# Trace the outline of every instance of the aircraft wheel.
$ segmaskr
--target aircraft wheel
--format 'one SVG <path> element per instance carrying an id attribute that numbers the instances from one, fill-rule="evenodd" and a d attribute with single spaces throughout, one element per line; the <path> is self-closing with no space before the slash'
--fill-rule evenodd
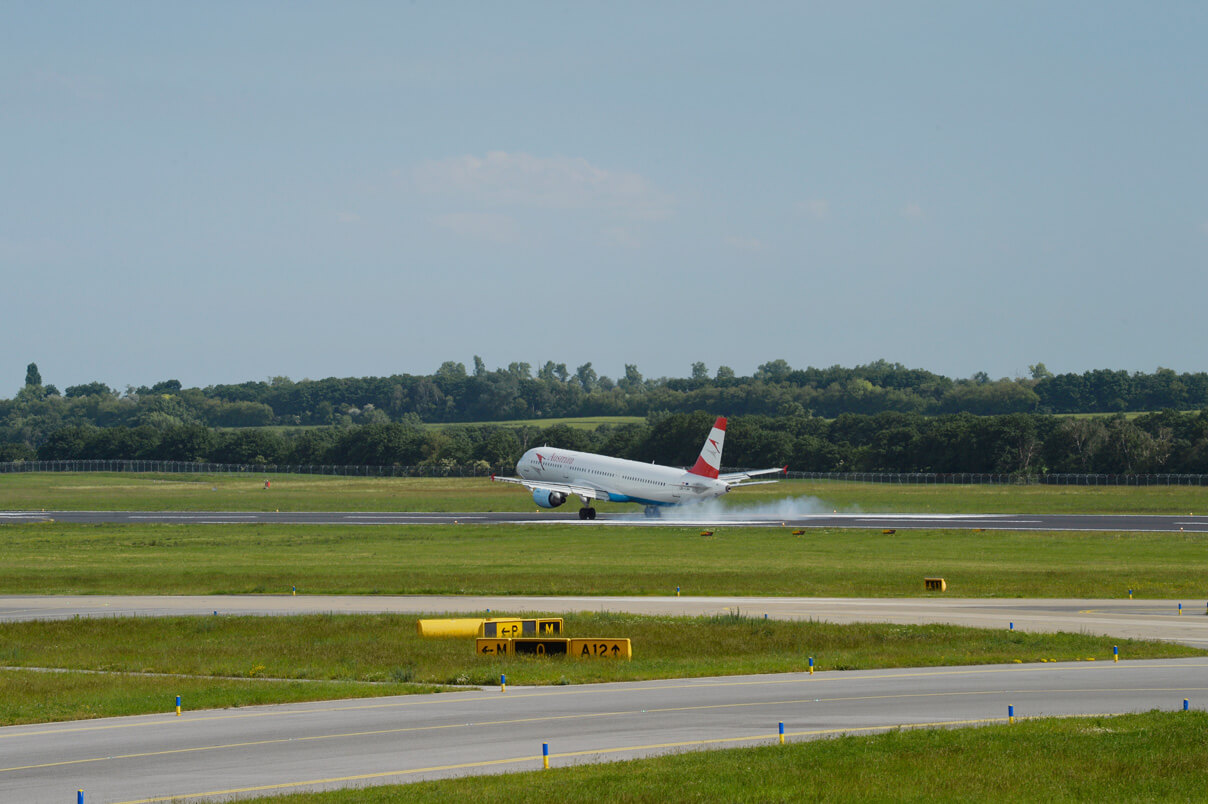
<path id="1" fill-rule="evenodd" d="M 660 516 L 660 509 L 656 506 L 647 506 L 644 511 L 645 516 L 648 518 L 656 518 Z"/>
<path id="2" fill-rule="evenodd" d="M 583 507 L 579 509 L 578 515 L 580 520 L 585 520 L 589 518 L 588 512 L 590 509 Z"/>
<path id="3" fill-rule="evenodd" d="M 586 510 L 587 519 L 592 520 L 596 519 L 596 510 L 592 507 L 588 507 L 584 510 Z"/>

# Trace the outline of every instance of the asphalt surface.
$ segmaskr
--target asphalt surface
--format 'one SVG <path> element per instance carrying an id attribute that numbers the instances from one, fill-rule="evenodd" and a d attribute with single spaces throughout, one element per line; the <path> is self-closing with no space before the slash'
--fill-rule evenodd
<path id="1" fill-rule="evenodd" d="M 257 615 L 272 616 L 330 612 L 356 614 L 381 613 L 428 614 L 610 611 L 652 615 L 713 615 L 737 612 L 748 616 L 790 620 L 817 620 L 835 622 L 948 623 L 976 627 L 1045 632 L 1063 631 L 1092 633 L 1121 638 L 1160 639 L 1208 649 L 1208 601 L 1101 599 L 859 598 L 587 596 L 410 596 L 300 595 L 128 596 L 0 595 L 0 621 L 65 619 L 75 617 L 222 615 Z"/>
<path id="2" fill-rule="evenodd" d="M 559 523 L 595 527 L 620 526 L 782 526 L 800 528 L 952 529 L 1071 531 L 1123 531 L 1208 532 L 1208 516 L 1000 514 L 882 514 L 828 513 L 800 514 L 789 511 L 754 513 L 737 510 L 729 514 L 695 513 L 681 509 L 665 511 L 661 518 L 648 518 L 639 513 L 601 513 L 595 521 L 578 520 L 577 513 L 554 511 L 537 514 L 525 512 L 278 512 L 0 511 L 0 522 L 130 523 L 370 525 L 536 524 Z"/>
<path id="3" fill-rule="evenodd" d="M 1075 663 L 786 674 L 557 687 L 490 689 L 430 695 L 191 712 L 159 715 L 0 728 L 0 801 L 63 803 L 83 788 L 88 802 L 147 802 L 197 796 L 233 796 L 402 782 L 450 776 L 541 769 L 542 743 L 549 744 L 551 766 L 614 760 L 694 749 L 776 743 L 778 722 L 783 722 L 790 741 L 908 726 L 954 726 L 1004 722 L 1012 705 L 1016 718 L 1181 709 L 1184 698 L 1200 707 L 1208 697 L 1208 659 Z"/>

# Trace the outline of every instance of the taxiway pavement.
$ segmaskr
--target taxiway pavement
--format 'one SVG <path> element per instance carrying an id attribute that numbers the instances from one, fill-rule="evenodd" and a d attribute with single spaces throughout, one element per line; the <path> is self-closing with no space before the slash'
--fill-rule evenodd
<path id="1" fill-rule="evenodd" d="M 0 728 L 0 800 L 62 804 L 83 788 L 87 801 L 124 802 L 234 796 L 400 782 L 449 776 L 540 769 L 542 743 L 549 744 L 551 766 L 619 759 L 693 749 L 775 743 L 778 722 L 784 722 L 787 738 L 794 741 L 844 733 L 865 733 L 902 726 L 952 726 L 1005 722 L 1010 705 L 1018 717 L 1100 714 L 1181 708 L 1184 698 L 1201 705 L 1208 696 L 1208 659 L 1073 663 L 784 674 L 536 688 L 489 689 L 429 695 L 204 711 L 157 715 Z"/>
<path id="2" fill-rule="evenodd" d="M 834 622 L 946 623 L 976 627 L 1048 632 L 1082 632 L 1123 638 L 1160 639 L 1208 649 L 1208 601 L 1101 599 L 872 598 L 587 596 L 301 595 L 122 596 L 102 595 L 0 595 L 0 621 L 63 619 L 77 617 L 220 615 L 282 615 L 320 613 L 368 614 L 372 613 L 441 614 L 605 611 L 652 615 L 705 616 L 730 613 L 789 620 L 816 620 Z"/>

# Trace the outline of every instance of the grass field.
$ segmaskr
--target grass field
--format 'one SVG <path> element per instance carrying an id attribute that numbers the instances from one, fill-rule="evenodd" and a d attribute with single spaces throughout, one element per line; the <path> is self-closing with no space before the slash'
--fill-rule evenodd
<path id="1" fill-rule="evenodd" d="M 819 670 L 835 670 L 1081 660 L 1109 661 L 1115 644 L 1127 658 L 1170 658 L 1205 654 L 1187 646 L 1073 634 L 1043 634 L 937 625 L 836 624 L 766 620 L 737 614 L 703 618 L 652 617 L 602 612 L 562 615 L 567 636 L 631 638 L 635 654 L 633 661 L 580 661 L 542 657 L 485 657 L 476 655 L 474 640 L 420 638 L 412 615 L 314 615 L 270 618 L 247 616 L 90 619 L 0 623 L 0 720 L 0 724 L 166 711 L 178 693 L 194 708 L 433 691 L 439 685 L 494 685 L 504 673 L 512 685 L 540 685 L 801 671 L 812 655 Z M 22 671 L 19 667 L 100 671 L 100 675 Z"/>
<path id="2" fill-rule="evenodd" d="M 1000 802 L 1203 801 L 1207 797 L 1208 753 L 1203 750 L 1203 735 L 1208 732 L 1208 713 L 1152 712 L 1111 717 L 1043 719 L 975 728 L 905 731 L 754 748 L 699 752 L 608 764 L 560 767 L 555 745 L 551 747 L 551 770 L 467 778 L 324 793 L 288 795 L 254 799 L 255 804 L 319 804 L 470 801 L 479 802 L 715 802 L 864 801 L 991 801 Z M 534 754 L 532 766 L 540 767 L 540 758 Z"/>
<path id="3" fill-rule="evenodd" d="M 562 424 L 576 429 L 595 430 L 604 425 L 642 424 L 647 420 L 645 416 L 595 416 L 593 417 L 577 417 L 477 422 L 426 423 L 426 427 L 433 429 L 445 429 L 461 427 L 500 427 L 513 428 L 526 427 L 544 429 Z"/>
<path id="4" fill-rule="evenodd" d="M 0 475 L 0 510 L 358 511 L 539 511 L 528 493 L 518 487 L 491 482 L 489 478 L 358 478 L 311 475 L 103 473 L 19 473 Z M 785 480 L 777 484 L 734 490 L 722 502 L 736 509 L 793 499 L 802 510 L 854 512 L 941 513 L 1129 513 L 1180 514 L 1208 512 L 1208 488 L 1184 486 L 1108 487 L 985 485 L 903 485 L 824 481 Z M 598 504 L 602 512 L 640 512 L 638 505 Z M 573 510 L 574 501 L 561 510 Z"/>
<path id="5" fill-rule="evenodd" d="M 0 725 L 49 722 L 174 711 L 175 696 L 180 695 L 184 705 L 191 709 L 205 709 L 432 692 L 437 687 L 403 683 L 374 684 L 344 681 L 322 682 L 211 678 L 160 677 L 109 672 L 45 672 L 25 670 L 0 670 Z"/>
<path id="6" fill-rule="evenodd" d="M 678 585 L 686 595 L 836 596 L 898 597 L 936 595 L 923 590 L 922 578 L 937 575 L 949 580 L 948 596 L 1122 598 L 1131 587 L 1138 598 L 1202 598 L 1208 567 L 1208 535 L 1188 533 L 1062 533 L 949 530 L 911 530 L 888 534 L 873 530 L 810 529 L 795 537 L 789 528 L 715 528 L 709 537 L 696 528 L 647 527 L 603 528 L 567 524 L 422 526 L 206 525 L 81 525 L 48 523 L 0 525 L 0 594 L 174 594 L 289 593 L 294 586 L 301 594 L 673 594 Z"/>

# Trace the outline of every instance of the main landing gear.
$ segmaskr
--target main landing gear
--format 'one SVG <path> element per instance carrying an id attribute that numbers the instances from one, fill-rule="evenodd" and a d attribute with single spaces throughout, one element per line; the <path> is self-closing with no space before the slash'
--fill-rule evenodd
<path id="1" fill-rule="evenodd" d="M 645 517 L 650 518 L 659 518 L 661 515 L 661 510 L 658 506 L 650 505 L 645 507 L 644 512 Z"/>
<path id="2" fill-rule="evenodd" d="M 596 517 L 596 510 L 592 507 L 583 507 L 579 509 L 578 515 L 580 520 L 594 520 Z"/>

